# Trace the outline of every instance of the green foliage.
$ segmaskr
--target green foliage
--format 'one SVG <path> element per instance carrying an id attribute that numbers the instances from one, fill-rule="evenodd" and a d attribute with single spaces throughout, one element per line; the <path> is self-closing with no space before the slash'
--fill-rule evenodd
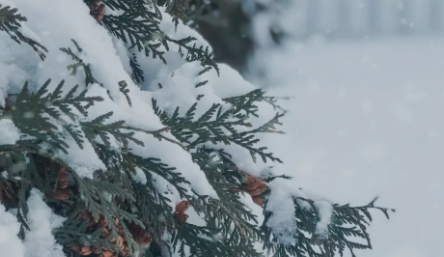
<path id="1" fill-rule="evenodd" d="M 250 114 L 257 117 L 258 106 L 255 103 L 263 100 L 263 93 L 259 90 L 247 94 L 242 96 L 223 99 L 232 105 L 232 109 L 224 110 L 224 106 L 218 104 L 214 104 L 200 117 L 195 117 L 195 113 L 198 103 L 193 104 L 182 118 L 179 114 L 179 110 L 177 107 L 172 115 L 163 111 L 158 107 L 155 99 L 153 99 L 153 108 L 164 124 L 171 128 L 171 133 L 189 149 L 194 149 L 199 145 L 208 142 L 214 144 L 223 143 L 227 145 L 234 143 L 248 150 L 255 161 L 258 155 L 265 163 L 268 160 L 281 162 L 281 160 L 266 152 L 267 147 L 254 147 L 260 141 L 256 137 L 256 133 L 283 133 L 275 130 L 275 126 L 280 125 L 279 118 L 284 115 L 277 113 L 271 120 L 259 127 L 254 129 L 250 129 L 240 132 L 238 127 L 250 128 L 251 126 L 248 120 Z"/>
<path id="2" fill-rule="evenodd" d="M 166 60 L 164 57 L 164 51 L 160 49 L 162 45 L 168 52 L 169 48 L 169 43 L 175 44 L 179 46 L 179 52 L 184 59 L 189 62 L 198 61 L 204 67 L 208 66 L 212 67 L 219 73 L 217 65 L 213 60 L 213 56 L 208 47 L 199 46 L 195 43 L 196 39 L 192 37 L 180 39 L 173 39 L 168 37 L 159 29 L 159 23 L 162 18 L 157 6 L 149 0 L 134 0 L 128 1 L 108 0 L 103 3 L 114 10 L 118 10 L 123 13 L 119 15 L 106 15 L 102 22 L 109 32 L 125 43 L 129 49 L 133 49 L 139 52 L 143 52 L 147 57 L 158 58 L 166 64 Z M 132 70 L 132 77 L 135 82 L 139 83 L 144 81 L 144 76 L 142 71 L 137 63 L 136 54 L 130 55 L 130 66 Z M 168 10 L 175 10 L 175 6 L 186 7 L 186 1 L 176 2 L 178 1 L 168 1 L 167 6 Z M 92 1 L 85 1 L 89 3 Z"/>
<path id="3" fill-rule="evenodd" d="M 74 76 L 76 75 L 79 67 L 83 68 L 84 72 L 85 80 L 85 85 L 87 86 L 91 84 L 98 83 L 98 82 L 93 76 L 90 64 L 85 63 L 82 58 L 75 54 L 71 48 L 60 48 L 60 51 L 70 56 L 76 63 L 72 64 L 67 67 L 68 70 L 71 70 L 71 75 Z M 83 51 L 75 40 L 72 39 L 72 41 L 75 46 L 78 53 L 81 54 Z"/>
<path id="4" fill-rule="evenodd" d="M 0 31 L 6 32 L 13 40 L 19 44 L 23 42 L 33 48 L 33 49 L 39 56 L 43 60 L 45 59 L 46 55 L 47 49 L 39 43 L 33 39 L 27 36 L 20 31 L 21 26 L 20 22 L 24 22 L 28 20 L 25 17 L 18 13 L 18 11 L 16 8 L 12 8 L 8 6 L 3 7 L 0 3 Z"/>
<path id="5" fill-rule="evenodd" d="M 69 122 L 76 122 L 76 116 L 74 109 L 83 115 L 87 115 L 84 105 L 92 105 L 94 102 L 103 100 L 99 97 L 87 97 L 86 90 L 75 96 L 78 86 L 73 87 L 65 96 L 62 96 L 62 89 L 64 81 L 60 82 L 53 92 L 48 93 L 48 87 L 51 80 L 47 80 L 35 94 L 28 90 L 28 82 L 24 85 L 23 89 L 17 97 L 16 102 L 10 112 L 3 114 L 11 118 L 14 123 L 26 137 L 22 139 L 21 144 L 32 149 L 39 149 L 45 146 L 45 151 L 60 150 L 68 154 L 68 146 L 64 139 L 63 132 L 61 129 L 65 128 L 67 132 L 71 134 L 76 141 L 80 144 L 81 140 L 79 133 L 75 125 Z M 65 117 L 69 118 L 68 121 Z"/>
<path id="6" fill-rule="evenodd" d="M 163 56 L 164 52 L 157 49 L 166 42 L 162 38 L 162 34 L 159 29 L 157 23 L 147 18 L 142 18 L 136 13 L 129 12 L 118 16 L 114 15 L 106 15 L 103 21 L 104 26 L 113 34 L 127 44 L 141 52 L 143 51 L 147 57 L 148 56 L 152 55 L 153 58 L 160 58 L 165 63 L 167 62 Z M 160 38 L 161 43 L 152 42 Z"/>
<path id="7" fill-rule="evenodd" d="M 315 205 L 315 201 L 301 197 L 296 197 L 293 199 L 295 206 L 295 215 L 297 222 L 296 226 L 298 231 L 296 243 L 289 245 L 281 244 L 273 235 L 272 231 L 267 227 L 263 225 L 261 229 L 264 233 L 266 238 L 271 239 L 264 242 L 264 248 L 273 249 L 276 257 L 300 256 L 307 257 L 332 257 L 338 255 L 343 257 L 347 249 L 353 257 L 356 257 L 354 250 L 372 249 L 370 237 L 367 231 L 367 227 L 373 219 L 370 211 L 375 210 L 381 211 L 389 219 L 389 212 L 393 212 L 396 210 L 374 206 L 376 199 L 364 206 L 353 207 L 348 205 L 333 204 L 333 211 L 330 224 L 328 226 L 328 236 L 324 237 L 316 234 L 315 231 L 319 216 Z M 274 214 L 265 211 L 265 222 Z M 356 240 L 364 240 L 365 243 L 356 242 Z M 307 203 L 311 208 L 307 208 Z"/>
<path id="8" fill-rule="evenodd" d="M 166 37 L 167 41 L 179 45 L 179 52 L 183 58 L 184 57 L 186 61 L 190 62 L 199 61 L 203 67 L 208 66 L 214 68 L 219 75 L 219 70 L 217 64 L 214 62 L 212 53 L 210 52 L 209 47 L 197 46 L 195 42 L 192 46 L 190 44 L 194 42 L 196 39 L 192 37 L 188 37 L 183 39 L 177 40 Z M 185 49 L 186 53 L 183 53 Z"/>
<path id="9" fill-rule="evenodd" d="M 153 132 L 129 126 L 123 120 L 111 121 L 113 113 L 107 112 L 95 118 L 88 117 L 87 109 L 104 98 L 87 96 L 88 89 L 79 92 L 78 85 L 67 89 L 63 80 L 53 90 L 49 90 L 51 80 L 47 80 L 36 92 L 30 91 L 26 82 L 11 108 L 0 113 L 0 119 L 10 119 L 23 135 L 14 145 L 0 145 L 0 201 L 7 209 L 16 208 L 18 220 L 22 223 L 21 237 L 28 227 L 26 216 L 31 211 L 25 203 L 33 187 L 44 193 L 44 201 L 58 214 L 66 218 L 63 226 L 54 230 L 53 234 L 69 256 L 79 257 L 74 247 L 87 245 L 101 252 L 106 248 L 121 256 L 136 255 L 139 249 L 133 227 L 137 227 L 154 240 L 153 246 L 163 244 L 183 257 L 232 256 L 257 257 L 265 255 L 254 247 L 256 243 L 262 243 L 264 250 L 278 257 L 296 256 L 309 257 L 333 256 L 336 252 L 342 256 L 345 250 L 364 249 L 371 248 L 370 238 L 366 230 L 371 221 L 370 209 L 379 209 L 388 217 L 388 209 L 376 207 L 373 202 L 360 208 L 335 204 L 328 238 L 319 238 L 314 231 L 319 219 L 314 200 L 294 197 L 298 235 L 293 245 L 282 244 L 265 223 L 274 214 L 264 210 L 265 222 L 257 225 L 258 219 L 244 203 L 239 189 L 245 187 L 245 178 L 224 146 L 234 145 L 249 152 L 254 162 L 259 156 L 263 161 L 282 162 L 261 145 L 257 135 L 261 133 L 283 133 L 277 130 L 284 112 L 277 104 L 276 99 L 268 96 L 260 89 L 243 95 L 223 99 L 227 105 L 213 104 L 200 116 L 196 114 L 198 102 L 203 96 L 197 96 L 196 102 L 183 115 L 177 107 L 172 114 L 159 108 L 156 99 L 152 100 L 153 109 L 165 127 Z M 168 50 L 168 43 L 178 44 L 183 59 L 192 62 L 200 62 L 204 68 L 198 75 L 217 67 L 208 48 L 197 46 L 192 37 L 176 40 L 165 36 L 159 29 L 160 12 L 151 2 L 143 0 L 106 0 L 105 4 L 111 9 L 122 11 L 123 15 L 106 15 L 103 21 L 103 26 L 129 47 L 154 58 L 158 57 L 164 61 L 163 54 L 158 48 L 162 45 Z M 145 133 L 165 142 L 178 145 L 189 153 L 193 162 L 201 169 L 217 195 L 218 199 L 198 194 L 190 188 L 190 183 L 182 174 L 181 167 L 171 167 L 158 158 L 137 155 L 130 146 L 145 146 L 138 137 L 138 133 Z M 94 171 L 93 176 L 82 176 L 59 156 L 71 154 L 74 146 L 67 143 L 73 140 L 79 149 L 91 147 L 105 167 Z M 74 75 L 82 68 L 85 76 L 84 87 L 94 83 L 102 84 L 95 79 L 91 65 L 84 62 L 82 48 L 72 39 L 75 49 L 59 48 L 75 62 L 67 67 Z M 7 32 L 14 40 L 29 43 L 18 30 L 25 18 L 17 14 L 17 10 L 6 7 L 0 10 L 0 29 Z M 170 198 L 173 191 L 182 199 L 187 200 L 205 224 L 200 226 L 185 222 L 175 215 Z M 262 103 L 271 104 L 277 112 L 274 117 L 260 126 L 252 128 L 251 117 L 259 117 L 259 108 Z M 137 64 L 136 53 L 130 60 L 133 81 L 140 82 L 144 80 L 143 69 Z M 121 92 L 131 108 L 132 104 L 127 83 L 122 80 L 118 85 Z M 56 197 L 61 185 L 60 173 L 67 177 L 63 188 L 64 197 Z M 166 1 L 170 12 L 178 11 L 177 0 Z M 123 236 L 129 252 L 125 252 L 116 240 L 117 236 Z M 141 173 L 146 177 L 146 184 L 134 178 Z M 350 237 L 362 238 L 367 243 L 355 243 Z M 195 87 L 205 86 L 209 81 L 201 81 Z M 154 256 L 154 246 L 145 253 Z M 84 213 L 91 214 L 91 220 L 85 219 Z M 165 242 L 165 232 L 172 237 Z M 307 204 L 313 208 L 303 208 L 302 203 Z M 175 138 L 168 137 L 165 132 L 170 132 Z M 104 230 L 109 230 L 109 235 L 103 236 Z M 98 220 L 107 221 L 99 226 Z M 168 189 L 160 187 L 163 182 Z"/>
<path id="10" fill-rule="evenodd" d="M 132 72 L 131 77 L 135 83 L 139 84 L 143 82 L 144 82 L 145 78 L 144 77 L 143 70 L 141 69 L 139 64 L 138 64 L 136 55 L 133 53 L 130 58 L 130 65 Z"/>

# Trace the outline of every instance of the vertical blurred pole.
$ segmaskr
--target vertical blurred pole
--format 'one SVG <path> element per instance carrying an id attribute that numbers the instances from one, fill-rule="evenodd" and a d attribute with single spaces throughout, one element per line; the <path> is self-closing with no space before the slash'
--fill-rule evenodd
<path id="1" fill-rule="evenodd" d="M 369 35 L 376 35 L 382 32 L 383 30 L 383 26 L 381 18 L 381 1 L 386 1 L 384 0 L 372 0 L 368 2 L 368 19 L 369 31 Z"/>
<path id="2" fill-rule="evenodd" d="M 399 16 L 399 6 L 398 4 L 399 0 L 382 0 L 380 3 L 380 9 L 381 29 L 383 33 L 384 34 L 388 35 L 392 35 L 397 34 L 397 30 L 399 21 L 400 14 Z"/>
<path id="3" fill-rule="evenodd" d="M 351 24 L 351 33 L 355 36 L 363 36 L 367 35 L 368 31 L 368 2 L 374 0 L 354 0 L 350 2 L 351 18 L 350 20 Z"/>
<path id="4" fill-rule="evenodd" d="M 401 34 L 412 34 L 413 29 L 412 31 L 413 24 L 411 20 L 411 15 L 413 7 L 413 2 L 410 0 L 398 0 L 398 10 L 399 16 L 398 29 Z"/>
<path id="5" fill-rule="evenodd" d="M 338 14 L 337 9 L 339 1 L 340 0 L 319 0 L 319 4 L 318 6 L 319 10 L 319 14 L 318 16 L 320 21 L 318 30 L 323 34 L 327 36 L 327 37 L 331 37 L 334 36 L 338 29 Z"/>
<path id="6" fill-rule="evenodd" d="M 301 38 L 309 36 L 309 32 L 310 32 L 308 24 L 309 20 L 309 1 L 311 0 L 293 0 L 295 1 L 296 9 L 297 14 L 293 14 L 299 16 L 297 20 L 298 22 L 295 29 L 294 34 L 296 38 L 301 39 Z"/>
<path id="7" fill-rule="evenodd" d="M 431 4 L 431 0 L 409 0 L 412 2 L 412 6 L 410 14 L 410 18 L 412 22 L 413 26 L 413 31 L 417 34 L 422 34 L 426 33 L 431 30 L 430 29 L 430 12 L 429 12 Z"/>
<path id="8" fill-rule="evenodd" d="M 318 24 L 319 22 L 319 8 L 318 8 L 320 0 L 310 0 L 308 1 L 307 14 L 307 26 L 308 36 L 311 36 L 311 34 L 316 33 L 320 32 L 318 31 L 317 30 L 319 26 Z"/>
<path id="9" fill-rule="evenodd" d="M 430 6 L 431 20 L 431 27 L 434 32 L 441 32 L 442 34 L 444 27 L 444 1 L 442 0 L 431 0 Z"/>
<path id="10" fill-rule="evenodd" d="M 337 12 L 338 10 L 338 33 L 341 37 L 345 37 L 349 35 L 349 32 L 351 28 L 351 13 L 350 2 L 354 0 L 339 0 L 338 7 Z"/>

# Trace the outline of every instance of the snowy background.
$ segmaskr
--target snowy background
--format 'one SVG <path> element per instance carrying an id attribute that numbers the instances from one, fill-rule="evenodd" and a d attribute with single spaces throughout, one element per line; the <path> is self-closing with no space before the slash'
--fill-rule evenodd
<path id="1" fill-rule="evenodd" d="M 275 153 L 283 159 L 284 165 L 276 168 L 293 175 L 301 186 L 339 203 L 365 204 L 379 195 L 379 205 L 397 209 L 388 222 L 383 215 L 375 214 L 375 221 L 370 228 L 374 250 L 357 252 L 359 257 L 435 257 L 444 256 L 444 251 L 442 247 L 444 226 L 443 216 L 444 200 L 444 37 L 442 37 L 444 0 L 331 0 L 297 0 L 283 2 L 286 6 L 260 15 L 255 20 L 255 34 L 260 46 L 252 60 L 250 80 L 262 85 L 273 95 L 289 97 L 282 105 L 289 111 L 283 121 L 287 136 L 270 138 L 269 143 Z M 291 37 L 280 47 L 270 47 L 270 42 L 263 30 L 264 25 L 271 27 L 274 22 Z"/>
<path id="2" fill-rule="evenodd" d="M 266 76 L 260 78 L 271 94 L 279 96 L 289 96 L 290 100 L 282 101 L 289 112 L 283 121 L 287 135 L 281 138 L 271 138 L 269 144 L 277 155 L 283 158 L 285 165 L 277 168 L 292 174 L 301 186 L 340 203 L 365 204 L 380 195 L 379 205 L 396 208 L 391 220 L 387 221 L 383 215 L 378 213 L 370 230 L 375 250 L 358 252 L 359 257 L 433 257 L 444 256 L 444 251 L 442 247 L 444 226 L 442 214 L 444 206 L 444 39 L 436 36 L 417 37 L 365 40 L 341 40 L 329 43 L 308 44 L 290 42 L 281 48 L 263 52 L 254 57 L 255 65 L 260 64 Z"/>
<path id="3" fill-rule="evenodd" d="M 444 227 L 443 215 L 444 203 L 444 41 L 442 33 L 444 26 L 444 0 L 342 0 L 322 1 L 295 0 L 282 2 L 287 6 L 259 15 L 255 21 L 255 34 L 260 45 L 256 55 L 251 58 L 251 73 L 249 79 L 265 87 L 272 95 L 290 97 L 281 103 L 289 111 L 283 121 L 287 136 L 270 138 L 269 143 L 275 153 L 283 159 L 284 165 L 278 168 L 294 176 L 299 185 L 339 203 L 365 204 L 379 195 L 379 205 L 397 209 L 388 222 L 383 215 L 377 214 L 370 230 L 374 250 L 357 252 L 359 257 L 443 257 Z M 292 25 L 283 26 L 283 30 L 292 37 L 280 47 L 271 47 L 261 28 L 267 24 L 290 24 L 286 21 L 293 21 Z"/>

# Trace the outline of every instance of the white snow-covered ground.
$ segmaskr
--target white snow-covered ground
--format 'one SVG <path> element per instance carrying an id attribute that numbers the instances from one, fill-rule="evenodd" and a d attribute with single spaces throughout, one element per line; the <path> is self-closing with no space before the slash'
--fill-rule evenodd
<path id="1" fill-rule="evenodd" d="M 265 64 L 268 77 L 269 92 L 274 95 L 291 96 L 284 104 L 289 112 L 284 120 L 287 136 L 269 142 L 276 154 L 282 157 L 285 163 L 280 169 L 285 169 L 296 177 L 300 186 L 307 188 L 340 203 L 365 204 L 379 195 L 379 205 L 397 208 L 391 220 L 387 221 L 382 214 L 376 213 L 374 222 L 370 230 L 375 250 L 358 252 L 358 257 L 444 257 L 444 38 L 404 38 L 365 42 L 340 42 L 321 45 L 300 45 L 293 43 L 280 50 L 259 55 Z"/>

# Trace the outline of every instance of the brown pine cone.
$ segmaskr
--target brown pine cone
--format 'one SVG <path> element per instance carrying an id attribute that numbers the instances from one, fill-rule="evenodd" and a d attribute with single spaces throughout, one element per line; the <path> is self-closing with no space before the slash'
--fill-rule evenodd
<path id="1" fill-rule="evenodd" d="M 0 203 L 6 206 L 15 202 L 14 199 L 16 196 L 16 195 L 10 185 L 6 184 L 8 183 L 0 183 Z"/>
<path id="2" fill-rule="evenodd" d="M 187 201 L 183 201 L 176 205 L 175 215 L 178 219 L 178 220 L 182 222 L 186 222 L 189 216 L 184 213 L 189 209 L 190 205 L 191 204 Z"/>
<path id="3" fill-rule="evenodd" d="M 118 239 L 118 245 L 121 250 L 125 249 L 124 248 L 125 243 L 125 239 L 121 236 L 119 236 Z"/>
<path id="4" fill-rule="evenodd" d="M 142 248 L 146 248 L 150 245 L 152 241 L 152 237 L 148 231 L 133 223 L 128 227 L 132 235 L 135 242 Z"/>
<path id="5" fill-rule="evenodd" d="M 246 179 L 246 192 L 251 195 L 253 201 L 260 206 L 263 206 L 265 203 L 265 199 L 261 196 L 268 190 L 268 186 L 265 180 L 261 179 L 249 174 L 242 170 L 238 169 L 236 169 L 239 173 L 243 174 Z"/>
<path id="6" fill-rule="evenodd" d="M 250 175 L 249 175 L 247 179 L 247 183 L 246 187 L 247 191 L 251 191 L 257 188 L 263 184 L 267 185 L 266 184 L 265 181 L 262 180 L 257 178 L 257 177 Z"/>
<path id="7" fill-rule="evenodd" d="M 247 192 L 252 196 L 253 197 L 254 197 L 262 195 L 268 188 L 266 184 L 264 183 L 260 183 L 257 188 L 254 189 Z"/>
<path id="8" fill-rule="evenodd" d="M 79 253 L 81 249 L 81 247 L 79 246 L 71 246 L 70 249 L 74 251 Z"/>
<path id="9" fill-rule="evenodd" d="M 89 220 L 92 219 L 92 216 L 88 211 L 84 210 L 81 212 L 81 218 L 85 220 Z"/>
<path id="10" fill-rule="evenodd" d="M 71 195 L 71 191 L 66 189 L 56 189 L 53 194 L 53 197 L 58 200 L 65 200 L 69 199 L 69 198 Z"/>
<path id="11" fill-rule="evenodd" d="M 129 256 L 130 255 L 130 251 L 128 245 L 125 245 L 125 246 L 123 250 L 125 256 Z"/>
<path id="12" fill-rule="evenodd" d="M 111 257 L 115 254 L 111 251 L 107 250 L 103 252 L 100 256 L 103 257 Z"/>
<path id="13" fill-rule="evenodd" d="M 189 209 L 190 205 L 191 204 L 187 201 L 181 201 L 180 203 L 176 205 L 176 212 L 184 213 Z"/>
<path id="14" fill-rule="evenodd" d="M 101 4 L 101 0 L 94 0 L 93 4 L 90 4 L 89 6 L 91 15 L 95 18 L 97 22 L 101 22 L 103 20 L 105 13 L 105 5 L 103 4 Z"/>
<path id="15" fill-rule="evenodd" d="M 93 218 L 91 214 L 91 213 L 87 212 L 89 211 L 83 210 L 81 213 L 81 218 L 85 220 L 88 220 L 88 226 L 90 227 L 96 224 L 96 223 Z"/>
<path id="16" fill-rule="evenodd" d="M 99 220 L 98 225 L 101 227 L 107 228 L 109 225 L 109 221 L 102 216 Z"/>
<path id="17" fill-rule="evenodd" d="M 80 254 L 86 256 L 91 254 L 92 252 L 91 248 L 87 246 L 83 246 L 80 251 Z"/>
<path id="18" fill-rule="evenodd" d="M 252 197 L 254 203 L 255 203 L 260 206 L 264 206 L 265 202 L 265 199 L 263 197 L 259 196 L 254 196 L 256 197 Z"/>
<path id="19" fill-rule="evenodd" d="M 186 222 L 189 216 L 187 214 L 183 213 L 177 213 L 175 214 L 178 220 L 182 222 Z"/>
<path id="20" fill-rule="evenodd" d="M 57 179 L 57 184 L 58 188 L 64 189 L 68 187 L 68 179 L 69 175 L 67 171 L 66 172 L 66 167 L 62 167 L 59 171 Z"/>
<path id="21" fill-rule="evenodd" d="M 103 227 L 101 232 L 101 236 L 104 238 L 107 238 L 109 236 L 110 232 L 108 229 L 109 228 Z"/>
<path id="22" fill-rule="evenodd" d="M 7 96 L 5 100 L 5 105 L 4 110 L 7 111 L 11 110 L 15 102 L 18 95 L 14 94 L 11 94 Z"/>
<path id="23" fill-rule="evenodd" d="M 69 186 L 68 181 L 61 181 L 58 183 L 58 187 L 61 189 L 65 189 Z"/>

